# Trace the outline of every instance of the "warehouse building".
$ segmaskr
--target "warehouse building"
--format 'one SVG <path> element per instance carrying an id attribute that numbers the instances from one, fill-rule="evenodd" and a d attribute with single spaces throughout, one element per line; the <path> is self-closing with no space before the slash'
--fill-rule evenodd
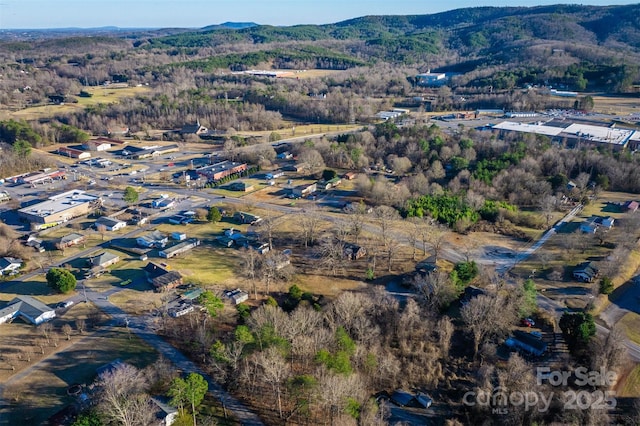
<path id="1" fill-rule="evenodd" d="M 92 195 L 80 190 L 73 190 L 50 197 L 45 201 L 18 210 L 18 215 L 22 218 L 34 224 L 41 229 L 48 226 L 53 226 L 67 221 L 76 217 L 86 215 L 101 205 L 102 200 L 99 196 Z"/>

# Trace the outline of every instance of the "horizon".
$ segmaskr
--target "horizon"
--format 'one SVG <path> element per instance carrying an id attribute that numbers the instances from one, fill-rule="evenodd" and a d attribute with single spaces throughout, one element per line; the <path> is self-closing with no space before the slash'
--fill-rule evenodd
<path id="1" fill-rule="evenodd" d="M 419 5 L 413 0 L 398 0 L 394 3 L 375 0 L 353 0 L 347 4 L 338 0 L 326 0 L 322 3 L 300 0 L 278 0 L 267 3 L 261 0 L 245 0 L 239 8 L 238 3 L 227 0 L 210 1 L 204 0 L 186 0 L 179 2 L 167 0 L 152 1 L 146 0 L 90 0 L 61 0 L 54 2 L 47 0 L 1 0 L 0 5 L 0 30 L 47 30 L 117 28 L 122 29 L 201 28 L 227 22 L 238 23 L 243 22 L 277 26 L 314 25 L 330 24 L 365 16 L 393 15 L 398 16 L 435 14 L 463 8 L 478 7 L 530 7 L 569 4 L 556 1 L 537 1 L 519 0 L 494 2 L 490 4 L 480 4 L 467 0 L 453 0 L 444 7 L 436 5 Z M 579 6 L 618 6 L 635 4 L 635 1 L 617 1 L 583 0 Z"/>

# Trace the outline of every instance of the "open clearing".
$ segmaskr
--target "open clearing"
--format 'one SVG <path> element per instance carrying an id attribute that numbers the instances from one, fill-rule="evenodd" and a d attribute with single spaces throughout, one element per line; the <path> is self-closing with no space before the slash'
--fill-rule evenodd
<path id="1" fill-rule="evenodd" d="M 85 98 L 77 96 L 78 103 L 66 103 L 59 105 L 49 105 L 26 108 L 21 110 L 9 113 L 9 118 L 17 119 L 34 120 L 44 118 L 50 118 L 59 115 L 67 114 L 79 111 L 91 105 L 104 104 L 109 104 L 117 102 L 121 99 L 146 93 L 151 90 L 147 87 L 143 87 L 111 88 L 107 86 L 99 87 L 85 87 L 82 89 L 94 95 L 89 98 Z"/>
<path id="2" fill-rule="evenodd" d="M 608 114 L 621 115 L 627 114 L 640 113 L 640 96 L 625 96 L 603 95 L 593 95 L 594 105 L 594 111 Z"/>

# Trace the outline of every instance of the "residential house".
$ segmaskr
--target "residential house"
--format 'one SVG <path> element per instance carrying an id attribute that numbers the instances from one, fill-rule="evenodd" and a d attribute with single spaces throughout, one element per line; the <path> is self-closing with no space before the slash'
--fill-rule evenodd
<path id="1" fill-rule="evenodd" d="M 35 325 L 38 325 L 55 317 L 55 310 L 45 304 L 30 296 L 19 296 L 10 301 L 6 307 L 0 310 L 0 323 L 5 323 L 19 317 Z"/>
<path id="2" fill-rule="evenodd" d="M 185 124 L 179 132 L 182 135 L 200 135 L 208 133 L 208 129 L 200 124 L 198 119 L 196 122 L 191 124 Z"/>
<path id="3" fill-rule="evenodd" d="M 486 290 L 470 285 L 465 288 L 463 293 L 460 299 L 461 305 L 465 305 L 477 297 L 483 295 L 487 294 Z"/>
<path id="4" fill-rule="evenodd" d="M 166 248 L 159 252 L 159 256 L 165 258 L 170 258 L 183 253 L 187 252 L 200 245 L 200 239 L 192 238 L 185 241 L 179 243 L 173 246 Z"/>
<path id="5" fill-rule="evenodd" d="M 505 345 L 516 350 L 524 352 L 530 355 L 539 356 L 543 355 L 546 351 L 548 345 L 540 338 L 532 334 L 518 330 L 515 330 L 512 337 L 510 337 L 505 341 Z"/>
<path id="6" fill-rule="evenodd" d="M 289 153 L 291 152 L 285 151 L 287 152 L 283 152 L 276 155 L 276 158 L 279 159 L 286 160 L 291 159 L 293 158 L 293 154 Z"/>
<path id="7" fill-rule="evenodd" d="M 164 248 L 168 242 L 168 237 L 159 231 L 154 231 L 150 233 L 136 238 L 136 242 L 139 246 L 147 248 Z"/>
<path id="8" fill-rule="evenodd" d="M 356 260 L 366 256 L 366 250 L 364 247 L 354 244 L 348 243 L 344 243 L 344 256 L 350 260 Z"/>
<path id="9" fill-rule="evenodd" d="M 268 243 L 255 241 L 253 242 L 249 242 L 247 246 L 256 251 L 260 254 L 265 254 L 270 251 L 270 247 Z"/>
<path id="10" fill-rule="evenodd" d="M 89 260 L 92 269 L 103 269 L 108 267 L 120 261 L 120 256 L 114 254 L 109 252 L 104 252 L 94 257 L 90 257 Z"/>
<path id="11" fill-rule="evenodd" d="M 312 194 L 317 191 L 317 185 L 316 183 L 313 183 L 309 184 L 299 185 L 290 189 L 290 195 L 294 197 L 299 197 L 299 198 L 308 196 Z"/>
<path id="12" fill-rule="evenodd" d="M 580 281 L 585 282 L 591 282 L 598 276 L 599 270 L 590 262 L 585 262 L 576 266 L 572 274 L 574 278 Z"/>
<path id="13" fill-rule="evenodd" d="M 399 389 L 394 391 L 390 397 L 391 401 L 395 404 L 401 407 L 426 408 L 424 409 L 429 408 L 432 404 L 432 399 L 425 394 L 419 392 L 415 394 L 405 390 Z"/>
<path id="14" fill-rule="evenodd" d="M 158 209 L 168 209 L 174 207 L 176 203 L 175 199 L 169 198 L 160 198 L 152 200 L 152 207 Z"/>
<path id="15" fill-rule="evenodd" d="M 175 422 L 178 417 L 178 409 L 170 405 L 168 399 L 160 396 L 151 397 L 152 409 L 155 413 L 155 417 L 158 422 L 153 424 L 160 426 L 171 426 Z"/>
<path id="16" fill-rule="evenodd" d="M 234 191 L 249 192 L 254 190 L 255 188 L 253 185 L 244 181 L 235 181 L 228 185 L 228 189 Z"/>
<path id="17" fill-rule="evenodd" d="M 171 271 L 168 267 L 157 264 L 153 262 L 149 262 L 144 269 L 148 282 L 153 285 L 155 291 L 164 291 L 168 289 L 172 289 L 177 287 L 183 283 L 182 276 L 178 271 Z"/>
<path id="18" fill-rule="evenodd" d="M 186 225 L 194 221 L 194 217 L 192 216 L 179 215 L 175 215 L 170 217 L 169 216 L 168 222 L 172 224 L 178 225 L 183 224 L 181 225 Z"/>
<path id="19" fill-rule="evenodd" d="M 247 300 L 248 300 L 248 293 L 244 291 L 243 291 L 238 288 L 238 289 L 227 291 L 224 292 L 225 296 L 229 298 L 234 304 L 235 305 L 237 305 Z"/>
<path id="20" fill-rule="evenodd" d="M 415 270 L 423 275 L 428 274 L 433 272 L 437 272 L 438 268 L 437 263 L 437 259 L 436 255 L 433 255 L 417 263 L 415 267 Z"/>
<path id="21" fill-rule="evenodd" d="M 352 180 L 356 178 L 357 177 L 357 173 L 353 172 L 348 172 L 343 175 L 344 180 L 345 179 L 348 180 Z"/>
<path id="22" fill-rule="evenodd" d="M 262 220 L 259 216 L 244 212 L 236 212 L 233 217 L 233 219 L 237 222 L 241 224 L 247 224 L 254 225 L 258 223 Z"/>
<path id="23" fill-rule="evenodd" d="M 111 232 L 119 230 L 127 226 L 127 222 L 110 217 L 106 216 L 102 216 L 95 221 L 94 226 L 97 231 L 101 226 L 104 226 L 104 229 Z"/>
<path id="24" fill-rule="evenodd" d="M 85 236 L 77 233 L 72 233 L 62 237 L 55 242 L 55 247 L 60 250 L 73 246 L 81 244 L 85 242 L 86 238 Z"/>
<path id="25" fill-rule="evenodd" d="M 23 263 L 21 259 L 10 257 L 2 257 L 0 260 L 0 276 L 4 276 L 11 275 L 17 273 L 17 270 L 22 267 Z"/>
<path id="26" fill-rule="evenodd" d="M 609 216 L 605 217 L 597 216 L 594 215 L 584 221 L 580 225 L 580 230 L 585 233 L 595 233 L 599 227 L 607 229 L 611 229 L 613 227 L 615 220 L 614 218 Z"/>
<path id="27" fill-rule="evenodd" d="M 195 310 L 193 305 L 189 304 L 181 304 L 176 307 L 168 310 L 170 311 L 168 311 L 169 316 L 176 318 L 187 314 L 194 311 Z"/>
<path id="28" fill-rule="evenodd" d="M 597 221 L 597 217 L 593 216 L 580 223 L 580 231 L 584 233 L 594 234 L 597 230 L 598 226 Z"/>
<path id="29" fill-rule="evenodd" d="M 34 234 L 30 234 L 32 235 L 29 235 L 26 242 L 26 246 L 34 248 L 36 251 L 41 252 L 41 253 L 45 251 L 44 243 L 42 239 L 37 238 Z"/>

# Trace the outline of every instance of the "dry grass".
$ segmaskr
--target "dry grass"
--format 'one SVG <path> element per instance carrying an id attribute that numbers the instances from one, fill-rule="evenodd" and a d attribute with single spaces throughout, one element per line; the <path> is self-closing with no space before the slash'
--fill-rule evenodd
<path id="1" fill-rule="evenodd" d="M 126 312 L 133 315 L 142 315 L 148 313 L 159 306 L 160 306 L 162 294 L 160 293 L 155 293 L 151 290 L 144 292 L 127 288 L 124 290 L 109 297 L 110 301 L 118 306 Z"/>
<path id="2" fill-rule="evenodd" d="M 621 382 L 617 387 L 618 395 L 620 397 L 627 397 L 636 398 L 640 397 L 640 364 L 635 366 L 626 374 L 622 375 L 623 378 Z"/>
<path id="3" fill-rule="evenodd" d="M 319 78 L 343 73 L 346 71 L 338 70 L 330 70 L 314 69 L 309 70 L 305 70 L 301 71 L 297 70 L 291 70 L 293 75 L 292 76 L 282 77 L 285 78 L 295 78 L 304 79 Z M 283 71 L 288 71 L 286 70 L 280 70 Z"/>
<path id="4" fill-rule="evenodd" d="M 594 111 L 609 114 L 620 115 L 640 112 L 640 99 L 636 96 L 631 96 L 627 97 L 623 96 L 612 96 L 599 95 L 593 96 L 594 104 Z"/>
<path id="5" fill-rule="evenodd" d="M 17 119 L 34 120 L 44 118 L 50 118 L 57 115 L 77 112 L 85 108 L 90 105 L 96 105 L 100 103 L 107 104 L 115 103 L 124 98 L 133 97 L 141 94 L 148 93 L 150 89 L 147 87 L 130 87 L 118 89 L 111 88 L 85 87 L 83 90 L 93 94 L 92 98 L 87 98 L 77 97 L 78 103 L 74 104 L 50 105 L 26 108 L 22 110 L 9 113 L 9 118 Z"/>
<path id="6" fill-rule="evenodd" d="M 3 357 L 9 356 L 13 356 L 27 349 L 33 353 L 31 362 L 27 362 L 24 357 L 15 363 L 15 370 L 11 369 L 6 357 L 0 370 L 0 382 L 4 382 L 12 376 L 37 362 L 43 357 L 59 351 L 63 350 L 70 345 L 75 344 L 81 336 L 75 328 L 69 342 L 64 335 L 60 335 L 57 349 L 51 344 L 44 346 L 45 354 L 41 354 L 40 348 L 36 348 L 34 345 L 36 341 L 41 335 L 33 325 L 25 323 L 21 320 L 17 320 L 13 323 L 0 325 L 2 337 L 0 341 L 0 352 Z M 74 320 L 89 318 L 93 313 L 97 312 L 97 308 L 91 303 L 81 303 L 72 306 L 60 317 L 55 318 L 52 322 L 55 331 L 60 332 L 61 326 L 67 323 L 73 325 Z"/>
<path id="7" fill-rule="evenodd" d="M 37 366 L 28 376 L 16 383 L 9 386 L 4 395 L 11 403 L 8 415 L 9 424 L 46 424 L 46 419 L 74 400 L 66 394 L 67 388 L 73 384 L 90 383 L 95 377 L 97 368 L 118 358 L 139 367 L 144 367 L 158 358 L 154 350 L 123 329 L 105 332 L 96 332 L 52 356 Z"/>
<path id="8" fill-rule="evenodd" d="M 621 326 L 627 337 L 631 340 L 637 344 L 640 344 L 640 315 L 630 312 L 625 315 L 617 324 L 617 325 Z"/>
<path id="9" fill-rule="evenodd" d="M 22 295 L 34 296 L 37 299 L 46 304 L 53 305 L 69 297 L 69 295 L 65 295 L 54 293 L 47 285 L 44 275 L 38 275 L 27 281 L 11 282 L 3 285 L 0 294 L 0 302 L 8 302 L 17 296 Z"/>

